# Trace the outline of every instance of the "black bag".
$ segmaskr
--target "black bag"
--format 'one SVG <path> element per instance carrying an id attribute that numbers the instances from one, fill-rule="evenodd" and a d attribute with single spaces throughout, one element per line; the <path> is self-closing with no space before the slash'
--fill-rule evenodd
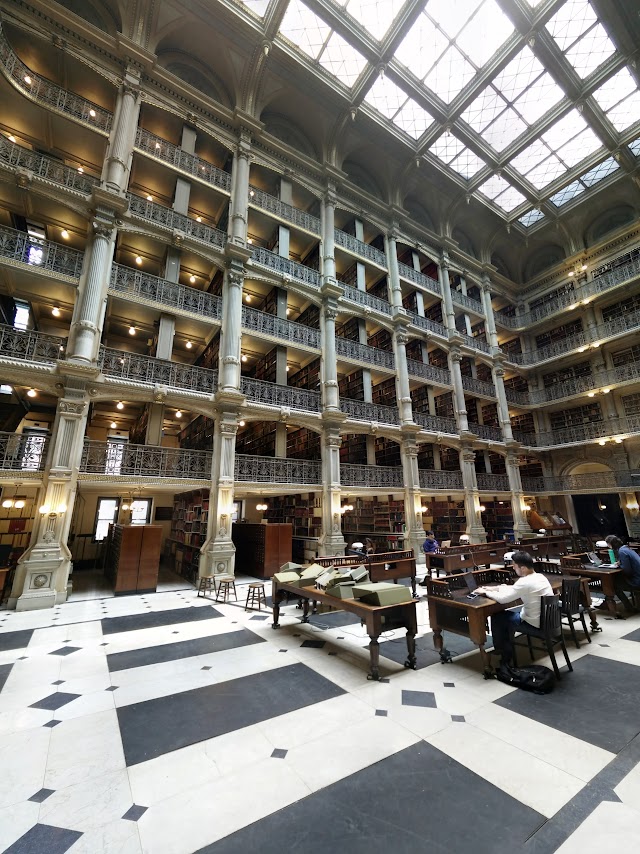
<path id="1" fill-rule="evenodd" d="M 518 688 L 538 694 L 546 694 L 551 692 L 555 686 L 555 677 L 553 671 L 546 667 L 539 665 L 534 665 L 516 668 L 508 665 L 502 664 L 496 673 L 497 679 L 502 682 Z"/>

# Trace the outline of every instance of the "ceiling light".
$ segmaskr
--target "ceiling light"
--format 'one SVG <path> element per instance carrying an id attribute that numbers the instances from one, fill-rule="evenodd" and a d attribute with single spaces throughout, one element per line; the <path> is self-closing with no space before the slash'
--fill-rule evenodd
<path id="1" fill-rule="evenodd" d="M 20 509 L 24 508 L 25 504 L 25 499 L 21 498 L 15 499 L 14 506 L 16 509 Z"/>
<path id="2" fill-rule="evenodd" d="M 96 116 L 96 112 L 94 109 L 90 109 L 89 112 L 90 117 L 95 118 Z"/>
<path id="3" fill-rule="evenodd" d="M 124 403 L 121 401 L 119 401 L 116 406 L 117 409 L 119 410 L 123 410 L 124 408 Z"/>
<path id="4" fill-rule="evenodd" d="M 55 317 L 59 317 L 61 313 L 59 308 L 56 306 L 55 305 L 52 309 L 52 315 Z"/>
<path id="5" fill-rule="evenodd" d="M 247 241 L 250 245 L 251 244 L 253 243 L 253 239 L 249 237 Z"/>
<path id="6" fill-rule="evenodd" d="M 147 195 L 146 197 L 147 201 L 151 202 L 153 201 L 153 197 L 151 195 Z"/>
<path id="7" fill-rule="evenodd" d="M 60 344 L 62 345 L 59 345 L 59 351 L 64 351 L 64 345 Z"/>
<path id="8" fill-rule="evenodd" d="M 202 218 L 201 216 L 197 216 L 196 219 L 197 222 L 200 223 L 202 222 Z"/>
<path id="9" fill-rule="evenodd" d="M 247 294 L 245 296 L 245 301 L 248 303 L 252 302 L 251 301 L 251 295 Z"/>
<path id="10" fill-rule="evenodd" d="M 128 330 L 130 335 L 134 337 L 136 333 L 136 329 L 134 325 L 131 325 Z"/>
<path id="11" fill-rule="evenodd" d="M 161 148 L 161 146 L 159 142 L 156 142 L 155 147 L 156 150 L 160 150 Z"/>
<path id="12" fill-rule="evenodd" d="M 582 348 L 578 348 L 578 352 L 581 353 L 583 352 L 588 348 L 584 347 L 580 347 Z"/>
<path id="13" fill-rule="evenodd" d="M 289 372 L 290 371 L 290 367 L 288 364 L 286 367 L 286 372 Z"/>
<path id="14" fill-rule="evenodd" d="M 135 263 L 138 265 L 140 265 L 142 264 L 142 260 L 141 256 L 137 255 L 135 259 Z"/>
<path id="15" fill-rule="evenodd" d="M 616 438 L 614 443 L 621 444 L 623 440 L 620 438 Z"/>
<path id="16" fill-rule="evenodd" d="M 31 388 L 27 393 L 27 396 L 31 398 L 35 398 L 37 395 L 37 393 L 35 389 Z"/>
<path id="17" fill-rule="evenodd" d="M 596 342 L 591 345 L 594 348 L 598 348 L 600 346 L 600 342 Z"/>
<path id="18" fill-rule="evenodd" d="M 249 196 L 252 197 L 254 197 L 255 193 L 254 190 L 250 190 L 249 192 Z"/>
<path id="19" fill-rule="evenodd" d="M 14 501 L 11 499 L 7 499 L 2 502 L 2 507 L 6 509 L 12 508 L 14 505 Z"/>
<path id="20" fill-rule="evenodd" d="M 185 345 L 187 349 L 191 349 L 192 347 L 193 346 L 191 341 L 189 340 L 188 340 Z"/>
<path id="21" fill-rule="evenodd" d="M 602 439 L 597 443 L 601 446 L 604 446 L 606 444 L 606 440 Z"/>
<path id="22" fill-rule="evenodd" d="M 27 85 L 31 85 L 32 81 L 31 77 L 29 75 L 25 75 L 23 79 L 24 81 Z"/>
<path id="23" fill-rule="evenodd" d="M 81 166 L 79 166 L 77 170 L 80 174 L 84 173 L 84 168 Z"/>
<path id="24" fill-rule="evenodd" d="M 196 277 L 193 275 L 191 275 L 189 279 L 190 283 L 193 284 L 196 282 Z"/>
<path id="25" fill-rule="evenodd" d="M 11 135 L 10 134 L 8 138 L 10 142 L 15 143 L 16 141 L 16 140 L 15 136 Z"/>
<path id="26" fill-rule="evenodd" d="M 588 305 L 590 303 L 590 299 L 586 299 L 582 301 L 583 306 L 584 305 Z"/>
<path id="27" fill-rule="evenodd" d="M 568 274 L 569 277 L 572 277 L 576 274 L 572 271 L 571 270 Z"/>
<path id="28" fill-rule="evenodd" d="M 241 359 L 242 362 L 247 362 L 248 360 L 248 358 L 246 354 L 242 354 Z"/>
<path id="29" fill-rule="evenodd" d="M 111 429 L 116 429 L 117 426 L 115 421 L 114 423 L 113 420 L 110 425 Z"/>
<path id="30" fill-rule="evenodd" d="M 286 311 L 286 315 L 289 316 L 291 311 L 291 309 L 287 308 Z"/>
<path id="31" fill-rule="evenodd" d="M 486 506 L 484 505 L 480 505 L 479 508 L 480 512 L 485 512 L 486 510 Z"/>
<path id="32" fill-rule="evenodd" d="M 587 396 L 590 398 L 593 398 L 595 395 L 595 393 L 593 392 L 589 392 Z"/>
<path id="33" fill-rule="evenodd" d="M 181 417 L 182 419 L 182 411 L 178 410 L 177 410 L 175 414 L 176 418 L 180 419 Z"/>
<path id="34" fill-rule="evenodd" d="M 586 271 L 588 269 L 588 265 L 586 264 L 582 264 L 580 270 L 582 271 Z"/>
<path id="35" fill-rule="evenodd" d="M 611 389 L 609 388 L 605 388 L 603 389 L 602 390 L 603 394 L 607 394 L 610 393 Z"/>
<path id="36" fill-rule="evenodd" d="M 244 427 L 245 426 L 245 422 L 246 421 L 242 420 L 238 422 L 240 427 Z"/>
<path id="37" fill-rule="evenodd" d="M 124 511 L 126 511 L 130 510 L 130 504 L 126 502 L 124 504 L 123 502 L 121 509 Z"/>
<path id="38" fill-rule="evenodd" d="M 69 233 L 66 229 L 62 229 L 61 233 L 61 237 L 66 240 L 69 239 Z"/>

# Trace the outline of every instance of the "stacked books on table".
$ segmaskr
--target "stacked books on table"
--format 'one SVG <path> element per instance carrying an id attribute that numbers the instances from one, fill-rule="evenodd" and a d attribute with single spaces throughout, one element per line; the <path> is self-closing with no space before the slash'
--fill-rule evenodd
<path id="1" fill-rule="evenodd" d="M 367 568 L 363 565 L 351 568 L 324 567 L 317 564 L 312 564 L 306 567 L 288 562 L 272 577 L 278 582 L 306 588 L 313 587 L 339 599 L 359 599 L 369 605 L 390 605 L 411 601 L 413 597 L 409 588 L 402 585 L 385 582 L 371 582 Z"/>

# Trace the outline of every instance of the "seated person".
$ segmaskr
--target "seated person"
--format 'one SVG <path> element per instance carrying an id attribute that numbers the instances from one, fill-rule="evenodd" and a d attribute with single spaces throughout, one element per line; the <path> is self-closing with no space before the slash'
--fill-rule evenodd
<path id="1" fill-rule="evenodd" d="M 605 542 L 616 553 L 621 573 L 616 575 L 614 579 L 615 592 L 627 612 L 633 613 L 635 611 L 625 591 L 640 591 L 640 556 L 620 539 L 614 535 L 608 535 Z"/>
<path id="2" fill-rule="evenodd" d="M 439 548 L 439 543 L 436 541 L 434 533 L 431 531 L 426 531 L 426 538 L 423 544 L 423 553 L 428 554 L 435 553 Z"/>
<path id="3" fill-rule="evenodd" d="M 355 556 L 364 558 L 366 555 L 364 548 L 364 544 L 361 542 L 353 542 L 346 550 L 346 555 Z"/>
<path id="4" fill-rule="evenodd" d="M 504 604 L 520 599 L 523 603 L 522 607 L 497 613 L 491 616 L 491 625 L 494 648 L 501 656 L 501 664 L 509 665 L 513 657 L 513 635 L 523 623 L 535 628 L 540 628 L 541 604 L 541 596 L 553 595 L 553 591 L 547 577 L 535 571 L 533 557 L 525 552 L 517 551 L 512 554 L 513 566 L 518 576 L 514 585 L 503 584 L 496 587 L 478 587 L 475 592 L 482 594 L 495 601 Z"/>
<path id="5" fill-rule="evenodd" d="M 366 555 L 371 555 L 375 553 L 374 544 L 370 538 L 365 538 L 364 543 L 364 551 Z"/>

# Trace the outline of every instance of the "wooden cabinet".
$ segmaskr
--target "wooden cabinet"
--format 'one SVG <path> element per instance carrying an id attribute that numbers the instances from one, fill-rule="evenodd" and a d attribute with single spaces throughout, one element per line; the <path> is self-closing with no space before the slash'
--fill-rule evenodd
<path id="1" fill-rule="evenodd" d="M 283 564 L 292 560 L 292 525 L 288 523 L 262 524 L 242 523 L 235 523 L 232 527 L 232 539 L 236 549 L 235 567 L 236 573 L 265 578 L 271 577 Z"/>
<path id="2" fill-rule="evenodd" d="M 139 592 L 155 592 L 158 578 L 162 532 L 161 526 L 145 525 L 130 526 L 114 525 L 110 527 L 105 567 L 105 573 L 113 582 L 115 595 Z"/>

